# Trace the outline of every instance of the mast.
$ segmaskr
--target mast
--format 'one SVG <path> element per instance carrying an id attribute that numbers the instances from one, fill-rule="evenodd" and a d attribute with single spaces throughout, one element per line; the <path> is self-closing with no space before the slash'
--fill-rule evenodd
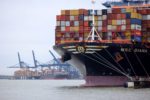
<path id="1" fill-rule="evenodd" d="M 93 17 L 92 24 L 92 40 L 94 40 L 94 35 L 96 34 L 94 34 L 95 22 L 94 12 L 94 8 L 95 0 L 92 0 L 93 7 L 92 12 L 93 15 L 91 16 Z"/>
<path id="2" fill-rule="evenodd" d="M 93 0 L 91 1 L 93 5 L 92 10 L 92 28 L 87 38 L 87 40 L 92 40 L 90 41 L 98 40 L 102 40 L 95 27 L 95 18 L 93 17 L 95 17 L 94 13 L 95 7 L 94 9 L 95 4 L 94 6 L 95 2 L 95 0 Z M 95 33 L 96 33 L 96 34 L 95 35 Z M 96 40 L 96 38 L 97 38 L 97 39 Z"/>

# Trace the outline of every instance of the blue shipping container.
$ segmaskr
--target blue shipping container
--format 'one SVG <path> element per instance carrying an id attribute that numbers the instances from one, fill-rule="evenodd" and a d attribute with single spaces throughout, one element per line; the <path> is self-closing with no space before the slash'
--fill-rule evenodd
<path id="1" fill-rule="evenodd" d="M 129 19 L 131 18 L 131 13 L 126 13 L 126 18 Z"/>
<path id="2" fill-rule="evenodd" d="M 141 36 L 131 36 L 131 38 L 132 40 L 137 42 L 141 42 L 142 38 L 141 40 Z"/>
<path id="3" fill-rule="evenodd" d="M 131 19 L 130 24 L 136 24 L 141 25 L 142 21 L 139 19 Z"/>
<path id="4" fill-rule="evenodd" d="M 84 20 L 84 15 L 79 15 L 79 20 Z"/>

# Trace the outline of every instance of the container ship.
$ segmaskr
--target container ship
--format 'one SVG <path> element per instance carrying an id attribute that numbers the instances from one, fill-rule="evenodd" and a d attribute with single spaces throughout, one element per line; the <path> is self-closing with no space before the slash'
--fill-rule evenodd
<path id="1" fill-rule="evenodd" d="M 68 62 L 72 65 L 78 68 L 83 76 L 86 82 L 86 86 L 123 86 L 126 82 L 130 81 L 134 81 L 143 80 L 150 81 L 150 21 L 150 3 L 146 0 L 124 0 L 115 2 L 108 2 L 102 4 L 106 6 L 111 8 L 101 9 L 99 10 L 94 8 L 95 1 L 93 0 L 93 9 L 77 9 L 61 10 L 61 14 L 56 16 L 57 21 L 56 22 L 55 36 L 55 40 L 54 50 L 60 55 L 63 62 Z"/>

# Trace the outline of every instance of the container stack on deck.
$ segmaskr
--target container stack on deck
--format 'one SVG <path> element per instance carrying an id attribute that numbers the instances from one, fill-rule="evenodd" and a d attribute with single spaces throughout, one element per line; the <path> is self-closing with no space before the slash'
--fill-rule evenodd
<path id="1" fill-rule="evenodd" d="M 102 38 L 104 40 L 110 40 L 123 39 L 131 41 L 144 42 L 150 42 L 150 8 L 112 8 L 110 9 L 94 10 L 95 23 L 95 27 Z M 92 10 L 83 9 L 79 9 L 77 10 L 63 10 L 61 11 L 61 15 L 57 15 L 56 35 L 56 44 L 57 44 L 74 41 L 81 41 L 86 39 L 89 34 L 92 27 Z"/>

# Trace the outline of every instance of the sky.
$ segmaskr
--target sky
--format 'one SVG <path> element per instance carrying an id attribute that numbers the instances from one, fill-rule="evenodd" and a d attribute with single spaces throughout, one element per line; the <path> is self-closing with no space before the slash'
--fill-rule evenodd
<path id="1" fill-rule="evenodd" d="M 42 63 L 50 61 L 50 60 L 54 58 L 50 55 L 48 51 L 50 50 L 58 57 L 57 53 L 53 50 L 53 46 L 55 43 L 55 33 L 56 19 L 56 15 L 60 14 L 61 9 L 78 9 L 83 8 L 88 9 L 92 8 L 91 0 L 0 0 L 0 75 L 3 74 L 7 75 L 12 75 L 15 69 L 11 69 L 6 67 L 12 66 L 18 63 L 18 58 L 17 54 L 19 51 L 22 60 L 32 66 L 33 66 L 32 50 L 34 50 L 35 54 L 37 60 Z M 96 0 L 95 9 L 100 9 L 105 8 L 100 4 L 106 0 Z"/>

